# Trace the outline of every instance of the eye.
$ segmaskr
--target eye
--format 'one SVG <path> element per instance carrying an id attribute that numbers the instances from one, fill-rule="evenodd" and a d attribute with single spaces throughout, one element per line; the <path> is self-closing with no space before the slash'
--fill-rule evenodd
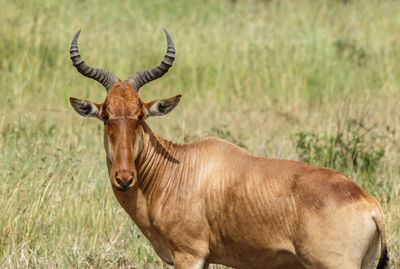
<path id="1" fill-rule="evenodd" d="M 109 116 L 108 115 L 104 115 L 103 117 L 103 121 L 108 121 L 109 120 Z"/>
<path id="2" fill-rule="evenodd" d="M 143 114 L 140 114 L 138 117 L 139 122 L 140 121 L 143 120 L 144 117 Z"/>

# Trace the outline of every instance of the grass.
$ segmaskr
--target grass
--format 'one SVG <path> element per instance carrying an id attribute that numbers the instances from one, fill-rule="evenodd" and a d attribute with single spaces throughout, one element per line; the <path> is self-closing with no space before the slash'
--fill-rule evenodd
<path id="1" fill-rule="evenodd" d="M 368 143 L 361 148 L 367 150 L 383 149 L 383 154 L 370 176 L 350 167 L 345 172 L 379 200 L 386 215 L 387 233 L 392 268 L 400 267 L 400 144 L 400 109 L 400 44 L 396 33 L 400 32 L 399 1 L 336 1 L 332 0 L 320 1 L 197 1 L 121 1 L 116 4 L 108 1 L 44 1 L 0 0 L 3 13 L 0 17 L 0 198 L 0 268 L 51 267 L 163 268 L 163 264 L 114 198 L 107 177 L 101 125 L 98 121 L 80 118 L 69 105 L 68 97 L 73 96 L 101 102 L 106 94 L 101 85 L 80 75 L 71 65 L 68 53 L 71 40 L 75 32 L 81 27 L 80 49 L 82 56 L 88 64 L 108 69 L 123 78 L 140 69 L 151 67 L 159 63 L 165 50 L 165 42 L 161 27 L 166 26 L 174 39 L 178 56 L 171 71 L 164 77 L 145 86 L 140 92 L 144 101 L 183 93 L 183 99 L 179 106 L 167 117 L 150 119 L 149 123 L 155 132 L 178 143 L 207 135 L 217 135 L 241 145 L 256 154 L 276 158 L 299 159 L 293 138 L 296 133 L 312 133 L 320 137 L 334 137 L 341 127 L 354 120 L 363 123 L 362 135 Z"/>

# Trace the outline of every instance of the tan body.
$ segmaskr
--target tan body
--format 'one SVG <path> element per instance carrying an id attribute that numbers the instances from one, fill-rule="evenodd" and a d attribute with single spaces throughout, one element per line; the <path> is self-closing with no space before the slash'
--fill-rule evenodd
<path id="1" fill-rule="evenodd" d="M 71 45 L 71 58 L 78 71 L 102 83 L 107 91 L 106 100 L 100 104 L 70 97 L 71 106 L 82 116 L 98 118 L 104 122 L 104 145 L 106 150 L 108 171 L 112 187 L 118 201 L 149 240 L 157 254 L 167 263 L 179 269 L 206 269 L 211 262 L 238 268 L 289 268 L 350 268 L 374 268 L 376 253 L 381 244 L 381 254 L 378 269 L 386 268 L 388 261 L 383 213 L 377 201 L 353 181 L 336 171 L 300 162 L 265 158 L 252 155 L 239 147 L 218 138 L 207 138 L 181 145 L 167 141 L 153 133 L 144 120 L 149 117 L 167 114 L 179 103 L 181 96 L 157 100 L 146 103 L 140 99 L 137 92 L 143 84 L 164 74 L 172 64 L 175 51 L 170 35 L 165 30 L 168 42 L 168 50 L 162 63 L 155 68 L 136 72 L 124 82 L 108 71 L 90 67 L 81 60 L 77 45 L 78 31 Z"/>
<path id="2" fill-rule="evenodd" d="M 209 263 L 223 264 L 237 268 L 372 268 L 379 243 L 379 232 L 375 220 L 383 221 L 381 210 L 376 200 L 348 178 L 333 170 L 293 161 L 270 159 L 255 156 L 232 144 L 217 138 L 208 138 L 182 145 L 172 144 L 155 135 L 145 125 L 142 131 L 143 146 L 136 157 L 135 165 L 138 172 L 138 184 L 124 193 L 114 189 L 117 199 L 152 244 L 156 252 L 166 263 L 173 264 L 176 259 L 185 259 L 180 268 L 206 268 Z M 113 163 L 108 162 L 110 170 Z"/>

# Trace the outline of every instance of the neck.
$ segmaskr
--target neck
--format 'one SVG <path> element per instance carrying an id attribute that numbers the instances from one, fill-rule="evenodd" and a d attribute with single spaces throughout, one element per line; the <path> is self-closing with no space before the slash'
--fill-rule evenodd
<path id="1" fill-rule="evenodd" d="M 181 163 L 183 159 L 178 157 L 183 153 L 178 150 L 180 146 L 174 143 L 166 140 L 154 134 L 146 123 L 143 123 L 143 129 L 142 146 L 135 161 L 136 168 L 138 173 L 138 186 L 143 192 L 143 193 L 151 196 L 154 191 L 159 188 L 163 188 L 165 192 L 177 178 L 171 176 L 177 175 L 182 167 Z"/>
<path id="2" fill-rule="evenodd" d="M 186 198 L 180 194 L 185 193 L 185 189 L 193 186 L 190 184 L 188 172 L 198 168 L 199 164 L 195 162 L 196 158 L 190 158 L 191 155 L 185 147 L 166 140 L 154 134 L 148 126 L 144 123 L 142 127 L 142 133 L 141 142 L 138 146 L 138 153 L 135 160 L 135 164 L 137 173 L 137 186 L 125 192 L 121 192 L 113 189 L 117 199 L 122 206 L 140 229 L 151 242 L 157 241 L 157 239 L 152 237 L 152 218 L 149 205 L 153 204 L 152 208 L 162 208 L 171 199 L 181 202 Z M 157 203 L 159 206 L 153 206 Z"/>
<path id="3" fill-rule="evenodd" d="M 149 205 L 156 201 L 163 203 L 166 199 L 175 193 L 176 181 L 173 175 L 180 175 L 180 171 L 182 170 L 181 159 L 178 160 L 183 153 L 180 149 L 180 145 L 175 144 L 160 137 L 153 133 L 149 127 L 144 123 L 142 126 L 140 142 L 137 147 L 139 151 L 135 157 L 135 163 L 137 174 L 137 181 L 136 186 L 124 192 L 119 191 L 114 188 L 112 189 L 118 201 L 143 233 L 152 243 L 158 240 L 152 233 L 152 223 Z M 107 159 L 108 169 L 112 167 L 111 161 Z"/>

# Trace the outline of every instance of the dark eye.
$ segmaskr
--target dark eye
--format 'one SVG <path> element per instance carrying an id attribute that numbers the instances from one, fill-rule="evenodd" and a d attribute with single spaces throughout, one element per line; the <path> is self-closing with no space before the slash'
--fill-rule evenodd
<path id="1" fill-rule="evenodd" d="M 108 121 L 109 117 L 108 115 L 104 115 L 103 118 L 104 121 Z"/>
<path id="2" fill-rule="evenodd" d="M 139 122 L 140 121 L 143 120 L 143 115 L 141 113 L 138 117 Z"/>

